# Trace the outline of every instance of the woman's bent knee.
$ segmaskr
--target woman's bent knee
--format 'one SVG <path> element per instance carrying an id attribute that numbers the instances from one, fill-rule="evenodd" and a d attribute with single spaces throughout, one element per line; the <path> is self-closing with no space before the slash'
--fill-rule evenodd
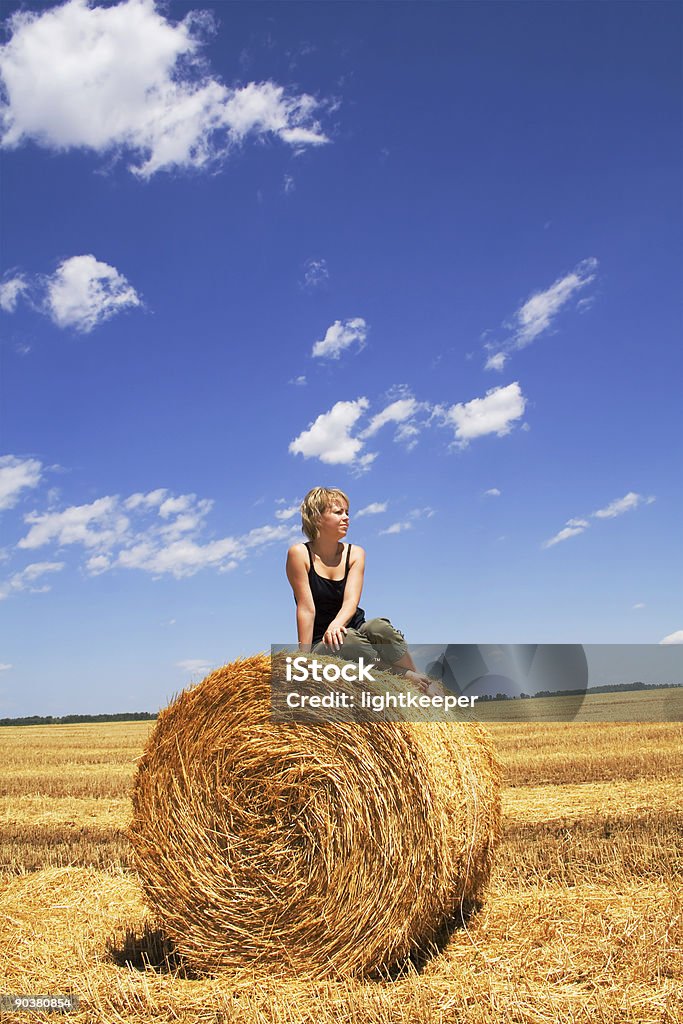
<path id="1" fill-rule="evenodd" d="M 368 637 L 367 637 L 354 628 L 349 627 L 344 638 L 341 647 L 337 650 L 328 647 L 321 641 L 313 648 L 312 653 L 325 655 L 339 658 L 345 660 L 358 660 L 359 656 L 365 654 L 372 653 L 372 648 Z"/>
<path id="2" fill-rule="evenodd" d="M 400 631 L 396 630 L 388 619 L 384 618 L 374 618 L 364 624 L 364 631 L 367 635 L 376 637 L 383 640 L 390 641 L 403 636 Z"/>
<path id="3" fill-rule="evenodd" d="M 393 663 L 399 660 L 407 651 L 407 647 L 403 633 L 394 627 L 387 618 L 375 618 L 365 623 L 362 629 L 373 645 L 377 645 L 381 654 L 382 660 Z"/>

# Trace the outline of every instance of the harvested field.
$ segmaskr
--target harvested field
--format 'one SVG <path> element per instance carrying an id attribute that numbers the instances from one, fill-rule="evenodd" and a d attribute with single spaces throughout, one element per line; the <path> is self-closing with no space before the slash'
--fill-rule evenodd
<path id="1" fill-rule="evenodd" d="M 683 716 L 683 687 L 677 685 L 649 690 L 590 693 L 583 699 L 572 696 L 535 697 L 530 701 L 500 701 L 480 703 L 477 708 L 477 717 L 484 721 L 497 721 L 524 722 L 528 720 L 554 722 L 563 719 L 569 722 L 592 722 L 599 725 L 604 722 L 646 722 L 680 721 Z"/>
<path id="2" fill-rule="evenodd" d="M 22 778 L 23 791 L 0 798 L 0 990 L 7 992 L 78 992 L 82 1010 L 70 1017 L 79 1024 L 101 1022 L 241 1024 L 512 1024 L 673 1024 L 683 1017 L 683 909 L 680 898 L 683 869 L 683 796 L 680 723 L 571 723 L 494 724 L 491 730 L 508 779 L 503 794 L 504 830 L 486 903 L 420 971 L 390 981 L 262 982 L 230 975 L 200 980 L 184 974 L 156 931 L 132 871 L 132 860 L 124 831 L 132 813 L 127 791 L 152 723 L 6 728 L 0 729 L 2 780 Z M 109 775 L 122 789 L 115 797 L 80 792 L 87 771 L 106 757 L 126 770 Z M 79 794 L 49 795 L 45 783 L 52 771 L 62 780 L 72 769 Z"/>

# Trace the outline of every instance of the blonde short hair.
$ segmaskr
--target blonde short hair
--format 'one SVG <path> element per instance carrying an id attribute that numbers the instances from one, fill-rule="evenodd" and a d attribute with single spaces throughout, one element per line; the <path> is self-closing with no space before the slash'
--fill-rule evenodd
<path id="1" fill-rule="evenodd" d="M 301 505 L 302 531 L 312 542 L 318 537 L 318 523 L 320 518 L 329 507 L 338 499 L 342 499 L 348 509 L 350 504 L 348 496 L 338 488 L 315 487 L 307 493 Z"/>

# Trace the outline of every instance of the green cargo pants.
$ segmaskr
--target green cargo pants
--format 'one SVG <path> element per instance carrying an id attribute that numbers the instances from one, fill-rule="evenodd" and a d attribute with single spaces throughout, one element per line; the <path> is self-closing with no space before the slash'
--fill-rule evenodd
<path id="1" fill-rule="evenodd" d="M 403 633 L 397 630 L 387 618 L 374 618 L 362 624 L 358 629 L 348 627 L 341 649 L 336 651 L 328 647 L 321 641 L 314 646 L 311 653 L 329 655 L 357 662 L 362 655 L 365 661 L 381 661 L 392 665 L 407 653 L 407 647 Z"/>

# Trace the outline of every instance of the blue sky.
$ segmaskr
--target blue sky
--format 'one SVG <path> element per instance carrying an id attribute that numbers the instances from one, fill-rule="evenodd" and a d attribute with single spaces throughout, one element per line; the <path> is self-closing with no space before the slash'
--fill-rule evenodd
<path id="1" fill-rule="evenodd" d="M 390 617 L 415 642 L 681 643 L 680 330 L 681 8 L 670 3 L 221 3 L 156 5 L 150 0 L 105 4 L 6 5 L 0 72 L 3 81 L 2 420 L 2 616 L 0 715 L 156 709 L 210 667 L 295 637 L 293 599 L 283 571 L 286 547 L 300 536 L 296 505 L 312 485 L 340 486 L 351 495 L 351 540 L 367 548 L 365 610 Z"/>

